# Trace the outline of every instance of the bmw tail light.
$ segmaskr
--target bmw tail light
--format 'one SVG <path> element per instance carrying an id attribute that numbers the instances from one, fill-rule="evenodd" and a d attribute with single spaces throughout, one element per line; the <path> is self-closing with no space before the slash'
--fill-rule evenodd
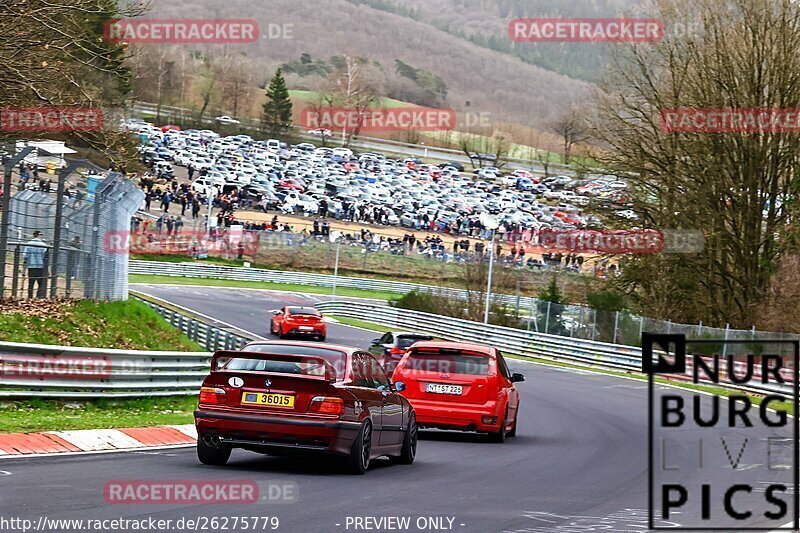
<path id="1" fill-rule="evenodd" d="M 344 403 L 341 397 L 317 396 L 312 398 L 308 411 L 323 414 L 334 414 L 339 415 L 344 413 Z"/>
<path id="2" fill-rule="evenodd" d="M 204 404 L 222 404 L 226 403 L 226 394 L 224 389 L 215 387 L 201 387 L 199 397 L 199 403 Z"/>
<path id="3" fill-rule="evenodd" d="M 405 354 L 406 350 L 396 347 L 392 347 L 389 351 L 390 354 L 394 356 L 401 356 Z"/>

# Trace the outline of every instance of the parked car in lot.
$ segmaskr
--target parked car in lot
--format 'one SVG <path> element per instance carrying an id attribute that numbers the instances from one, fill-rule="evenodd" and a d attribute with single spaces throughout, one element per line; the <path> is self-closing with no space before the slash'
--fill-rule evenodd
<path id="1" fill-rule="evenodd" d="M 232 117 L 226 115 L 222 115 L 215 118 L 216 121 L 222 124 L 239 124 L 242 123 L 238 120 Z"/>
<path id="2" fill-rule="evenodd" d="M 387 374 L 391 376 L 397 365 L 410 346 L 419 341 L 426 341 L 433 340 L 433 336 L 402 331 L 391 331 L 386 333 L 381 337 L 373 340 L 371 345 L 369 351 L 383 366 Z"/>
<path id="3" fill-rule="evenodd" d="M 517 373 L 511 373 L 500 351 L 495 348 L 477 344 L 427 341 L 416 343 L 410 347 L 394 371 L 393 379 L 402 381 L 406 387 L 403 393 L 410 401 L 416 412 L 419 427 L 486 432 L 494 442 L 504 442 L 507 436 L 516 436 L 519 404 L 519 394 L 513 383 L 524 381 L 524 375 Z"/>
<path id="4" fill-rule="evenodd" d="M 290 336 L 313 336 L 324 342 L 326 336 L 326 325 L 323 317 L 319 311 L 313 307 L 293 306 L 284 306 L 283 308 L 273 311 L 273 315 L 270 321 L 270 333 L 283 338 Z"/>
<path id="5" fill-rule="evenodd" d="M 350 473 L 364 474 L 372 459 L 387 455 L 394 463 L 413 464 L 417 446 L 417 429 L 414 410 L 409 401 L 399 393 L 405 386 L 400 382 L 392 383 L 378 363 L 369 353 L 352 347 L 301 342 L 259 342 L 249 343 L 240 351 L 217 351 L 212 358 L 210 374 L 204 379 L 200 390 L 198 407 L 194 414 L 198 434 L 197 455 L 201 463 L 220 466 L 226 464 L 234 448 L 269 454 L 322 454 L 340 458 Z"/>

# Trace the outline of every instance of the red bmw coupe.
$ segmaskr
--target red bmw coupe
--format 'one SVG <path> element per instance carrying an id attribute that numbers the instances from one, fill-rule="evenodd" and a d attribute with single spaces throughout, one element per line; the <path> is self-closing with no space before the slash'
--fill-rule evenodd
<path id="1" fill-rule="evenodd" d="M 300 342 L 261 342 L 249 343 L 242 351 L 218 351 L 213 355 L 211 373 L 204 380 L 199 397 L 199 405 L 194 414 L 198 434 L 197 449 L 199 461 L 211 465 L 226 465 L 233 447 L 263 453 L 319 453 L 342 457 L 350 473 L 364 474 L 373 458 L 387 456 L 397 463 L 410 464 L 414 461 L 417 444 L 417 429 L 415 413 L 408 400 L 398 393 L 405 387 L 402 382 L 391 383 L 379 363 L 367 352 L 351 347 Z"/>

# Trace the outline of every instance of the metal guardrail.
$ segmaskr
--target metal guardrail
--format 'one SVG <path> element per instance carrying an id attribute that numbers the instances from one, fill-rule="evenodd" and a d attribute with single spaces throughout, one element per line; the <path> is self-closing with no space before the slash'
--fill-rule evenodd
<path id="1" fill-rule="evenodd" d="M 7 398 L 43 397 L 50 398 L 113 398 L 196 394 L 202 380 L 208 373 L 211 354 L 206 352 L 137 351 L 13 343 L 3 342 L 0 346 L 2 369 L 0 373 L 0 397 Z"/>
<path id="2" fill-rule="evenodd" d="M 190 313 L 179 309 L 175 309 L 162 305 L 153 297 L 132 293 L 131 297 L 145 303 L 159 314 L 170 324 L 185 334 L 193 341 L 199 344 L 211 353 L 217 350 L 239 350 L 253 338 L 230 331 L 230 326 L 218 326 L 206 319 L 201 320 L 190 315 Z"/>
<path id="3" fill-rule="evenodd" d="M 529 320 L 528 329 L 539 333 L 560 335 L 565 337 L 632 345 L 637 343 L 643 332 L 684 334 L 691 339 L 714 338 L 757 342 L 761 340 L 798 340 L 800 336 L 793 334 L 723 328 L 716 328 L 698 324 L 683 324 L 640 316 L 625 312 L 602 311 L 581 305 L 570 305 L 552 304 L 534 297 L 493 292 L 493 303 L 516 309 L 522 318 L 527 316 Z M 170 262 L 130 260 L 129 273 L 245 281 L 267 282 L 332 287 L 336 278 L 336 286 L 403 294 L 416 290 L 434 293 L 446 298 L 468 300 L 476 298 L 476 293 L 461 289 L 431 285 L 369 278 L 338 276 L 323 274 L 227 266 L 190 262 L 174 263 Z M 559 321 L 547 319 L 557 315 L 562 317 Z M 562 328 L 557 327 L 560 321 Z M 601 329 L 603 322 L 606 327 Z"/>
<path id="4" fill-rule="evenodd" d="M 205 348 L 207 352 L 139 351 L 12 343 L 0 342 L 0 398 L 29 398 L 34 397 L 68 399 L 117 398 L 130 398 L 152 396 L 195 395 L 209 370 L 211 351 L 227 349 L 238 350 L 251 339 L 146 299 L 132 296 L 144 302 L 191 339 Z"/>
<path id="5" fill-rule="evenodd" d="M 533 332 L 513 328 L 491 325 L 406 309 L 342 301 L 319 302 L 316 306 L 323 313 L 362 320 L 394 328 L 406 329 L 435 336 L 445 340 L 476 343 L 495 346 L 502 352 L 518 356 L 542 359 L 620 372 L 641 374 L 642 362 L 641 348 Z M 758 394 L 779 393 L 791 395 L 793 391 L 791 384 L 787 383 L 782 387 L 772 384 L 749 384 L 741 389 Z M 675 380 L 685 380 L 689 377 L 676 376 Z"/>
<path id="6" fill-rule="evenodd" d="M 446 297 L 466 299 L 468 294 L 466 290 L 431 285 L 367 278 L 336 276 L 323 274 L 215 265 L 201 263 L 185 262 L 180 263 L 138 260 L 130 260 L 128 273 L 170 276 L 204 278 L 243 281 L 249 281 L 333 287 L 335 278 L 337 287 L 343 287 L 405 294 L 415 290 L 435 292 Z M 517 296 L 497 293 L 497 299 L 505 305 L 514 305 L 517 301 Z M 522 307 L 532 306 L 531 297 L 521 297 L 518 298 Z"/>

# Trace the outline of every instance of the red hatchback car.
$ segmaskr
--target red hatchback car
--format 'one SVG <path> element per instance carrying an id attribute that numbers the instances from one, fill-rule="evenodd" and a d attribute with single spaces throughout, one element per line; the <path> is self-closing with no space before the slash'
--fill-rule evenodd
<path id="1" fill-rule="evenodd" d="M 292 306 L 286 306 L 278 310 L 274 311 L 270 323 L 270 333 L 278 336 L 283 339 L 289 336 L 307 336 L 316 337 L 319 341 L 324 341 L 326 337 L 326 325 L 323 317 L 319 311 L 312 307 Z"/>
<path id="2" fill-rule="evenodd" d="M 395 369 L 392 379 L 404 382 L 405 388 L 403 395 L 409 399 L 415 410 L 419 427 L 485 432 L 496 442 L 504 442 L 506 436 L 516 436 L 519 403 L 519 394 L 513 383 L 524 381 L 524 375 L 517 373 L 511 373 L 500 351 L 495 348 L 477 344 L 424 341 L 413 344 Z"/>
<path id="3" fill-rule="evenodd" d="M 372 459 L 387 455 L 396 463 L 410 464 L 414 461 L 417 444 L 417 428 L 414 410 L 408 400 L 400 394 L 404 384 L 397 382 L 392 384 L 379 364 L 369 353 L 351 347 L 300 342 L 251 342 L 241 351 L 219 351 L 214 354 L 210 373 L 203 382 L 199 397 L 199 405 L 194 414 L 198 436 L 197 455 L 202 464 L 225 465 L 234 447 L 269 454 L 319 453 L 342 457 L 350 473 L 364 474 Z"/>

